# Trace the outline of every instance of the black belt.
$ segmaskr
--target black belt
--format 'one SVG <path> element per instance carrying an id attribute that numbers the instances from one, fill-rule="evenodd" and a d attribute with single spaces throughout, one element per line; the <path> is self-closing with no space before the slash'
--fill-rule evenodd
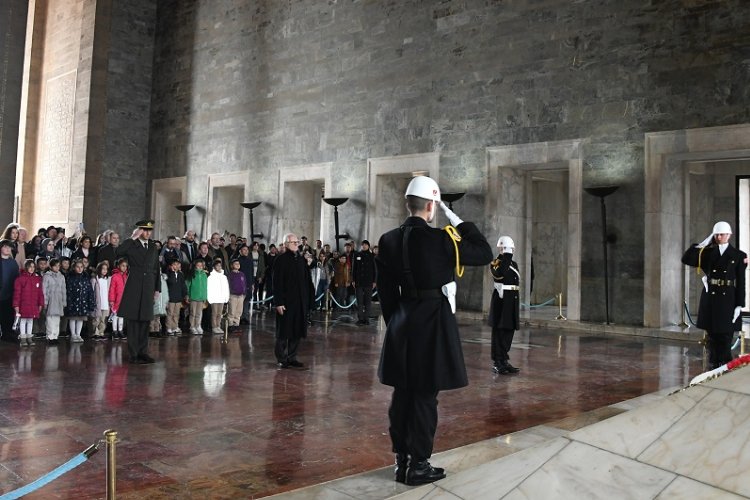
<path id="1" fill-rule="evenodd" d="M 434 299 L 441 298 L 444 296 L 440 289 L 402 289 L 401 293 L 402 297 L 412 298 L 413 299 Z"/>
<path id="2" fill-rule="evenodd" d="M 710 285 L 721 286 L 732 286 L 732 287 L 736 286 L 736 280 L 713 279 L 712 279 L 709 280 Z"/>

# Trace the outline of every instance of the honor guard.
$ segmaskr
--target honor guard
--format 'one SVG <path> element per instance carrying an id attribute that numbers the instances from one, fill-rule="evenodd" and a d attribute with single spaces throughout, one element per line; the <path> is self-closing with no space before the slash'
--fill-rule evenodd
<path id="1" fill-rule="evenodd" d="M 710 370 L 716 368 L 732 360 L 731 347 L 733 332 L 741 330 L 741 310 L 745 303 L 745 274 L 747 255 L 729 244 L 732 232 L 730 225 L 722 220 L 714 225 L 712 233 L 702 243 L 690 245 L 682 257 L 682 263 L 696 268 L 703 273 L 702 279 L 703 285 L 699 306 L 697 327 L 705 330 L 709 357 Z"/>
<path id="2" fill-rule="evenodd" d="M 434 437 L 437 425 L 437 396 L 439 391 L 464 387 L 468 384 L 457 324 L 455 318 L 455 271 L 461 265 L 479 266 L 488 264 L 492 258 L 490 246 L 474 224 L 463 221 L 440 201 L 440 191 L 436 181 L 420 175 L 412 180 L 406 190 L 406 206 L 410 215 L 401 226 L 382 235 L 376 260 L 377 284 L 386 330 L 378 372 L 381 383 L 394 387 L 389 413 L 392 448 L 396 455 L 395 481 L 413 485 L 429 483 L 446 477 L 443 469 L 432 467 L 428 460 L 432 454 Z M 428 223 L 434 220 L 438 204 L 453 225 L 444 230 L 430 227 Z"/>
<path id="3" fill-rule="evenodd" d="M 494 289 L 491 300 L 489 322 L 492 329 L 492 339 L 491 354 L 493 362 L 493 372 L 500 374 L 508 374 L 519 373 L 519 369 L 511 365 L 509 361 L 509 352 L 515 331 L 519 329 L 519 316 L 520 306 L 519 295 L 520 273 L 517 263 L 512 260 L 514 249 L 514 242 L 510 236 L 501 236 L 496 244 L 499 249 L 498 257 L 490 263 L 490 270 L 493 280 Z"/>

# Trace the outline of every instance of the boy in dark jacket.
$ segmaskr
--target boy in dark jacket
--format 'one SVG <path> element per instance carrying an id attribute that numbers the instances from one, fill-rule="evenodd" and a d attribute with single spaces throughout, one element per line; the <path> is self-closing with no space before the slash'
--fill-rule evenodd
<path id="1" fill-rule="evenodd" d="M 178 323 L 183 302 L 187 300 L 188 295 L 188 291 L 184 276 L 181 270 L 181 262 L 178 260 L 173 260 L 168 264 L 167 281 L 167 286 L 169 294 L 169 301 L 167 305 L 166 324 L 167 335 L 171 336 L 178 335 L 182 333 Z"/>

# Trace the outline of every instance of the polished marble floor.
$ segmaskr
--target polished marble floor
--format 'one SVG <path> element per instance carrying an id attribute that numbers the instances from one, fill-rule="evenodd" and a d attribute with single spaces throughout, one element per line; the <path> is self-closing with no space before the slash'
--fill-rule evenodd
<path id="1" fill-rule="evenodd" d="M 382 467 L 391 463 L 386 414 L 391 391 L 377 382 L 376 369 L 383 332 L 377 326 L 357 327 L 350 316 L 316 316 L 308 338 L 301 345 L 300 357 L 308 370 L 277 370 L 273 356 L 273 316 L 259 314 L 240 336 L 151 339 L 150 349 L 156 365 L 128 365 L 125 343 L 90 343 L 49 347 L 43 344 L 24 349 L 0 342 L 0 438 L 0 494 L 30 482 L 78 453 L 102 436 L 105 429 L 116 429 L 120 441 L 117 448 L 118 498 L 258 498 Z M 489 371 L 489 329 L 480 323 L 463 322 L 461 328 L 470 384 L 466 389 L 441 393 L 436 453 L 553 421 L 559 421 L 663 388 L 684 385 L 702 369 L 702 348 L 694 343 L 534 329 L 518 331 L 510 360 L 522 370 L 518 376 L 495 376 Z M 28 498 L 103 498 L 105 483 L 104 452 Z"/>

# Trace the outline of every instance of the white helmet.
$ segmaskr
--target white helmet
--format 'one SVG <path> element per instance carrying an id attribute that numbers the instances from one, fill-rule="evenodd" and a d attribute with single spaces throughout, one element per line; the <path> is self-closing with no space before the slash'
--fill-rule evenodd
<path id="1" fill-rule="evenodd" d="M 504 248 L 514 250 L 515 246 L 513 241 L 511 237 L 504 235 L 499 238 L 496 246 L 499 248 Z"/>
<path id="2" fill-rule="evenodd" d="M 413 178 L 410 182 L 406 190 L 405 196 L 414 196 L 432 201 L 440 201 L 441 197 L 440 189 L 435 180 L 429 177 L 420 175 Z"/>
<path id="3" fill-rule="evenodd" d="M 731 226 L 727 222 L 723 221 L 720 221 L 715 224 L 713 228 L 713 233 L 711 234 L 732 234 Z"/>

